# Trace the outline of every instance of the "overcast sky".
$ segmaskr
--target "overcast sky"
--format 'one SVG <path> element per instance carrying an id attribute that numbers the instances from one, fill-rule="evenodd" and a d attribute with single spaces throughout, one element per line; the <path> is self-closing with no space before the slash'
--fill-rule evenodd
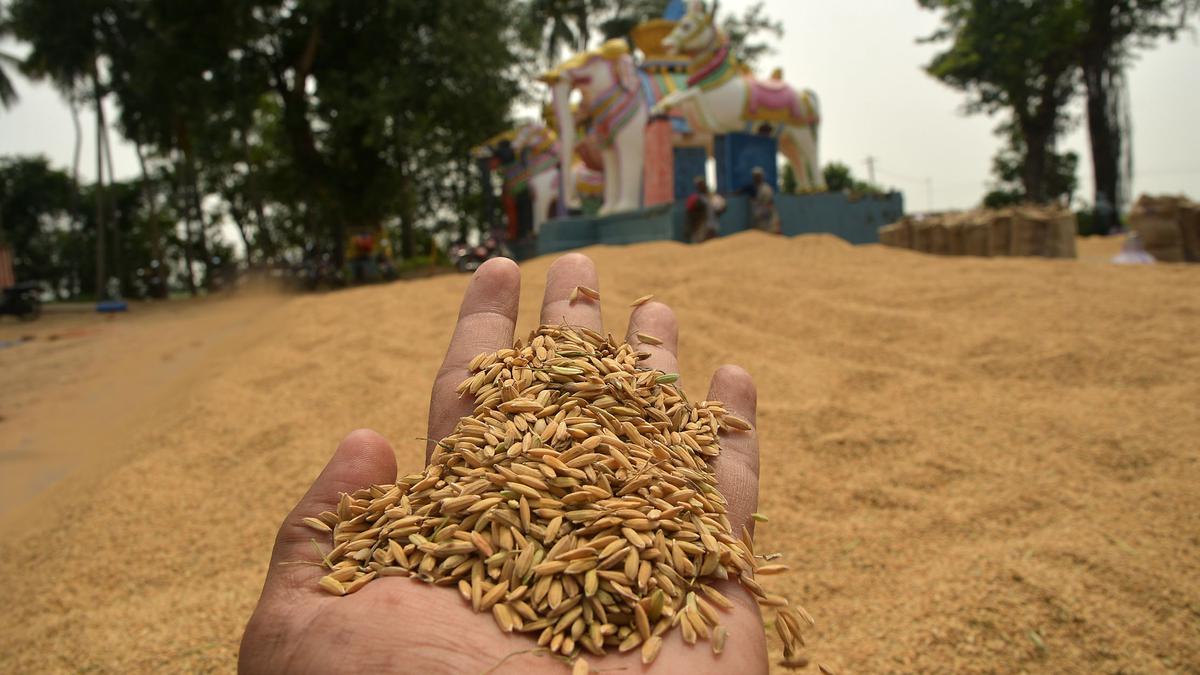
<path id="1" fill-rule="evenodd" d="M 926 76 L 921 69 L 937 48 L 915 42 L 936 26 L 935 15 L 918 9 L 915 0 L 766 0 L 768 14 L 783 21 L 786 33 L 775 54 L 767 57 L 759 70 L 763 74 L 780 65 L 789 83 L 816 91 L 822 104 L 821 160 L 845 162 L 865 178 L 867 157 L 875 157 L 878 182 L 904 190 L 909 210 L 964 208 L 978 204 L 987 187 L 991 159 L 1000 143 L 991 133 L 998 119 L 960 114 L 964 97 Z M 1200 199 L 1200 45 L 1192 34 L 1141 55 L 1129 74 L 1134 128 L 1135 193 L 1184 193 Z M 44 153 L 58 166 L 70 168 L 74 141 L 70 112 L 51 88 L 17 80 L 21 101 L 11 111 L 0 111 L 0 155 Z M 1091 201 L 1090 159 L 1082 123 L 1064 141 L 1062 147 L 1080 152 L 1082 196 Z M 89 180 L 95 173 L 93 117 L 84 114 L 83 176 Z M 120 178 L 137 175 L 137 160 L 130 146 L 114 143 L 116 170 Z M 740 11 L 753 0 L 722 0 L 721 11 Z"/>

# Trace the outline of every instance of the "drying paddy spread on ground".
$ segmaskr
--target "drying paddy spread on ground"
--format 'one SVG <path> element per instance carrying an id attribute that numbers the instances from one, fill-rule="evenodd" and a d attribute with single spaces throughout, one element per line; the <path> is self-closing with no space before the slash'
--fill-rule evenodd
<path id="1" fill-rule="evenodd" d="M 1200 266 L 1117 267 L 1105 263 L 1119 245 L 1108 239 L 1080 242 L 1080 260 L 941 258 L 815 236 L 784 240 L 750 232 L 693 248 L 671 243 L 585 250 L 600 268 L 606 327 L 623 335 L 629 303 L 648 292 L 674 308 L 680 320 L 680 370 L 685 388 L 701 393 L 718 364 L 738 362 L 757 378 L 762 459 L 759 548 L 781 552 L 794 573 L 769 580 L 768 588 L 802 602 L 818 622 L 809 635 L 811 657 L 843 673 L 912 672 L 1200 673 Z M 429 388 L 449 337 L 466 276 L 445 276 L 321 295 L 256 295 L 138 308 L 126 317 L 50 314 L 34 325 L 0 322 L 0 464 L 0 668 L 7 672 L 232 671 L 242 630 L 258 597 L 275 529 L 347 431 L 371 426 L 393 440 L 402 474 L 420 469 Z M 534 328 L 549 257 L 524 264 L 520 333 Z"/>

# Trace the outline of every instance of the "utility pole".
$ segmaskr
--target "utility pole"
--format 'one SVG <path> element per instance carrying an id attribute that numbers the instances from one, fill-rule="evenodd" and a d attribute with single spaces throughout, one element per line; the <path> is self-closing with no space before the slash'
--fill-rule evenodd
<path id="1" fill-rule="evenodd" d="M 927 199 L 927 212 L 933 212 L 933 180 L 931 177 L 927 177 L 925 181 L 926 185 Z"/>
<path id="2" fill-rule="evenodd" d="M 873 186 L 876 181 L 875 174 L 875 170 L 876 158 L 872 156 L 868 156 L 866 159 L 866 163 L 868 170 L 869 181 Z"/>

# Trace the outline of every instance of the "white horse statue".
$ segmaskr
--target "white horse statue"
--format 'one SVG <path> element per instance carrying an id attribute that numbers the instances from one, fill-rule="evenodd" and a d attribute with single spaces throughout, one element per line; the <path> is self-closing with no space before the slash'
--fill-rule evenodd
<path id="1" fill-rule="evenodd" d="M 562 137 L 559 151 L 562 165 L 569 166 L 575 153 L 574 116 L 571 111 L 569 100 L 572 89 L 578 88 L 582 95 L 582 111 L 589 121 L 589 141 L 600 149 L 603 164 L 604 202 L 600 215 L 638 209 L 641 204 L 645 135 L 649 114 L 639 77 L 627 44 L 624 40 L 611 40 L 596 50 L 578 54 L 541 78 L 552 87 L 553 103 Z M 575 176 L 568 175 L 567 192 L 573 192 Z"/>
<path id="2" fill-rule="evenodd" d="M 655 112 L 660 113 L 679 107 L 696 129 L 717 134 L 733 132 L 759 133 L 766 124 L 779 139 L 780 150 L 793 165 L 800 190 L 823 190 L 825 186 L 819 163 L 817 132 L 820 120 L 817 96 L 810 90 L 797 91 L 782 81 L 778 71 L 768 80 L 757 80 L 739 63 L 731 52 L 728 38 L 715 26 L 713 14 L 707 13 L 701 0 L 690 0 L 686 14 L 662 43 L 672 51 L 690 57 L 688 87 L 666 96 L 655 105 Z"/>

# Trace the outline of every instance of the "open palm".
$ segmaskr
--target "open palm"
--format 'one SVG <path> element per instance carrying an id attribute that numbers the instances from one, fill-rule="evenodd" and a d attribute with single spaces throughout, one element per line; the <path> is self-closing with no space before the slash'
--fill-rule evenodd
<path id="1" fill-rule="evenodd" d="M 335 597 L 319 589 L 317 581 L 324 572 L 314 566 L 281 564 L 313 558 L 312 532 L 301 520 L 336 507 L 341 493 L 396 481 L 397 471 L 393 450 L 380 435 L 365 430 L 352 433 L 340 444 L 331 461 L 280 527 L 262 595 L 242 639 L 238 670 L 246 673 L 411 672 L 431 673 L 564 672 L 566 662 L 535 653 L 534 636 L 500 632 L 490 615 L 476 613 L 455 591 L 400 577 L 381 577 L 349 596 Z M 520 274 L 514 262 L 497 258 L 478 268 L 465 294 L 456 329 L 432 392 L 428 438 L 444 438 L 459 419 L 473 410 L 473 401 L 459 398 L 454 389 L 467 375 L 469 361 L 478 354 L 512 346 L 519 300 Z M 675 630 L 666 634 L 658 659 L 649 667 L 641 664 L 640 650 L 601 657 L 584 654 L 593 670 L 635 672 L 766 672 L 767 662 L 764 633 L 756 602 L 735 583 L 721 582 L 713 584 L 735 604 L 721 619 L 729 634 L 723 654 L 715 656 L 706 642 L 689 647 Z M 722 455 L 715 463 L 720 488 L 728 502 L 728 514 L 734 533 L 751 526 L 758 493 L 758 439 L 754 431 L 722 437 Z M 558 259 L 549 270 L 541 317 L 542 323 L 569 323 L 602 332 L 599 303 L 568 301 L 575 286 L 600 287 L 592 260 L 575 253 Z M 677 322 L 669 307 L 651 301 L 638 307 L 631 315 L 627 340 L 650 355 L 646 365 L 667 372 L 677 372 Z M 707 399 L 723 401 L 728 410 L 755 425 L 756 394 L 750 376 L 738 367 L 726 366 L 715 373 Z M 659 336 L 663 345 L 638 343 L 638 332 Z"/>

